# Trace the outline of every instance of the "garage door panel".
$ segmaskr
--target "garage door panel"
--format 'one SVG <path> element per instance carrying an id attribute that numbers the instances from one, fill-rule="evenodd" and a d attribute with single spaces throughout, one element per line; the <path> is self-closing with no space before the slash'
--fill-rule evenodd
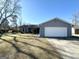
<path id="1" fill-rule="evenodd" d="M 67 28 L 65 27 L 45 27 L 45 36 L 50 37 L 66 37 L 67 35 Z"/>

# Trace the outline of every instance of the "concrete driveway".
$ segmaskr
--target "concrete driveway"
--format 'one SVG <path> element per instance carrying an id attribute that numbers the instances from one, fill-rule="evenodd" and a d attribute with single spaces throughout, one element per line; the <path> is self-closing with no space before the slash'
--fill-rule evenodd
<path id="1" fill-rule="evenodd" d="M 79 37 L 72 37 L 70 38 L 47 38 L 51 45 L 54 46 L 64 59 L 79 59 Z"/>

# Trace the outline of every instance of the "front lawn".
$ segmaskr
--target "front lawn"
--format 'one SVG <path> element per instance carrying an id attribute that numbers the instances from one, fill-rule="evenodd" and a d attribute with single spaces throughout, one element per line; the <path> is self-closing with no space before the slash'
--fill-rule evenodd
<path id="1" fill-rule="evenodd" d="M 16 34 L 6 33 L 8 34 L 3 34 L 0 39 L 0 59 L 62 59 L 61 56 L 56 50 L 46 39 L 40 38 L 32 34 L 22 34 L 18 33 Z"/>

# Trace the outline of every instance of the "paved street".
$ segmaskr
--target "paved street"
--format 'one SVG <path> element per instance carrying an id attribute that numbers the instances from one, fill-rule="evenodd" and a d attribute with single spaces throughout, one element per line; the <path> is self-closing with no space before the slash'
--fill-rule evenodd
<path id="1" fill-rule="evenodd" d="M 79 38 L 68 38 L 71 40 L 67 40 L 63 38 L 64 39 L 52 38 L 48 38 L 48 41 L 53 45 L 54 45 L 55 48 L 57 48 L 57 51 L 60 52 L 61 56 L 65 59 L 79 59 L 79 41 L 78 40 Z"/>

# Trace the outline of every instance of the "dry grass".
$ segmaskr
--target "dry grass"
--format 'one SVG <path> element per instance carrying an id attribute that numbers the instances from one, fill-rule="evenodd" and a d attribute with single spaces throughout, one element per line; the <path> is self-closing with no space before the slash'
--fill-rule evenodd
<path id="1" fill-rule="evenodd" d="M 44 41 L 42 38 L 38 38 L 37 36 L 30 34 L 9 34 L 11 33 L 2 35 L 2 36 L 0 40 L 0 59 L 62 59 L 60 56 L 60 55 L 53 46 L 52 47 L 46 39 Z"/>

